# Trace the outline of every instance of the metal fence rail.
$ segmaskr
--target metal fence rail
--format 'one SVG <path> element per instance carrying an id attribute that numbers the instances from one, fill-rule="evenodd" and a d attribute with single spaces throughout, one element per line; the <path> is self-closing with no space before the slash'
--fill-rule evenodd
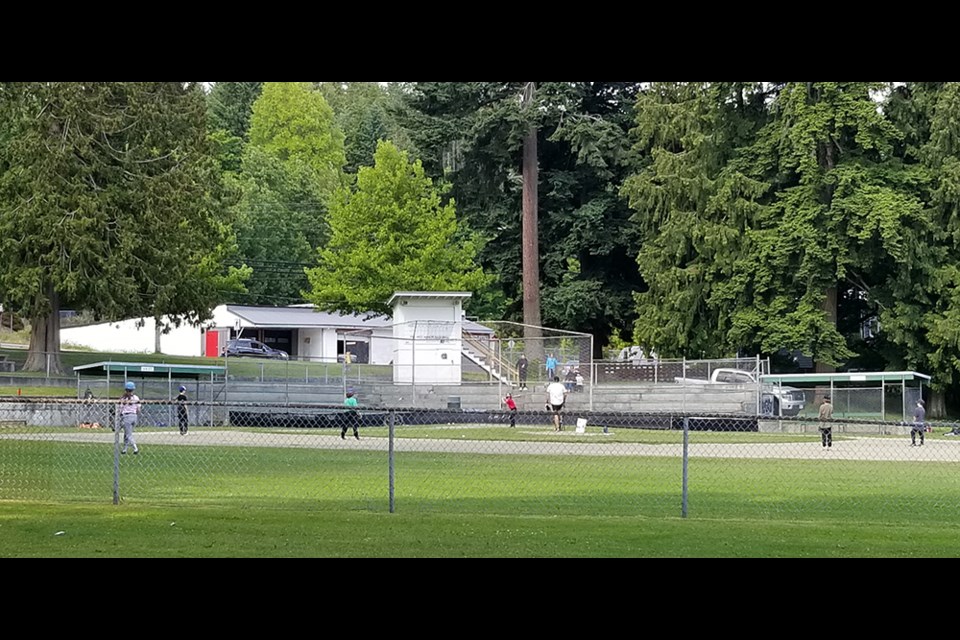
<path id="1" fill-rule="evenodd" d="M 545 409 L 521 411 L 361 407 L 356 412 L 340 405 L 190 402 L 188 433 L 180 434 L 173 402 L 145 400 L 134 435 L 140 454 L 122 453 L 124 445 L 116 401 L 0 399 L 0 500 L 127 501 L 162 504 L 231 504 L 261 508 L 411 510 L 447 512 L 542 513 L 717 517 L 744 514 L 832 517 L 865 507 L 889 517 L 955 518 L 960 489 L 955 476 L 960 453 L 960 428 L 953 424 L 913 425 L 909 423 L 840 419 L 825 424 L 808 418 L 766 419 L 753 416 L 571 410 L 562 413 L 561 431 L 556 429 L 553 413 Z M 831 447 L 825 447 L 820 429 L 827 424 L 832 430 Z"/>

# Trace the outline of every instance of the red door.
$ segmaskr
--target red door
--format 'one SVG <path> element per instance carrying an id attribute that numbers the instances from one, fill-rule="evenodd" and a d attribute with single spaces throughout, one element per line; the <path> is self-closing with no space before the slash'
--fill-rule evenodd
<path id="1" fill-rule="evenodd" d="M 220 357 L 220 332 L 215 330 L 209 330 L 206 332 L 205 351 L 204 355 L 208 357 Z"/>

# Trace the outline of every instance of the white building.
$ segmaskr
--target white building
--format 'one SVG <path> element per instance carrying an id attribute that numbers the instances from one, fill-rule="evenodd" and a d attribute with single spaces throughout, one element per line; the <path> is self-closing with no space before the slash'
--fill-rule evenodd
<path id="1" fill-rule="evenodd" d="M 392 343 L 392 355 L 394 382 L 404 384 L 460 384 L 463 349 L 462 333 L 465 321 L 463 317 L 462 303 L 472 295 L 466 292 L 396 292 L 387 303 L 393 306 Z"/>
<path id="2" fill-rule="evenodd" d="M 474 334 L 493 334 L 492 330 L 463 318 L 462 303 L 472 294 L 461 292 L 396 292 L 389 301 L 394 307 L 394 317 L 372 314 L 347 314 L 319 312 L 310 305 L 279 307 L 220 305 L 213 310 L 211 319 L 200 326 L 184 324 L 160 336 L 160 352 L 167 355 L 220 357 L 228 340 L 239 337 L 254 339 L 287 352 L 291 359 L 316 362 L 339 362 L 349 352 L 352 363 L 395 364 L 395 381 L 420 383 L 460 383 L 461 347 L 460 332 L 466 330 Z M 154 318 L 139 318 L 107 323 L 61 328 L 61 344 L 63 348 L 81 347 L 108 352 L 133 353 L 154 353 L 157 340 Z M 415 349 L 412 332 L 416 331 Z"/>

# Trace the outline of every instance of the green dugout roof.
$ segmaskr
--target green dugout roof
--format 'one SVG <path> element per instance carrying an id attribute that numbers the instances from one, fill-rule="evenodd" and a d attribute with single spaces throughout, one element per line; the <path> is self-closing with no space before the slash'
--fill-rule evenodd
<path id="1" fill-rule="evenodd" d="M 930 382 L 931 376 L 911 371 L 877 371 L 873 372 L 816 373 L 810 374 L 770 374 L 761 376 L 761 382 L 768 383 L 813 383 L 858 382 L 904 382 L 916 380 L 923 382 Z"/>
<path id="2" fill-rule="evenodd" d="M 193 377 L 198 378 L 226 374 L 226 366 L 217 366 L 178 364 L 142 363 L 130 362 L 100 362 L 74 367 L 73 370 L 79 375 L 109 375 L 114 373 L 127 374 L 135 374 L 141 377 L 165 377 L 175 375 L 179 377 Z"/>

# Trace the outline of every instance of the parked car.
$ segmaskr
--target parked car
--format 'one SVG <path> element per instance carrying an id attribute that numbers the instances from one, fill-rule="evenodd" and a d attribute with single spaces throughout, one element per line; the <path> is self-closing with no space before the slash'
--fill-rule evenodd
<path id="1" fill-rule="evenodd" d="M 806 402 L 806 396 L 802 389 L 778 385 L 762 383 L 761 415 L 773 415 L 796 416 L 804 409 Z M 745 384 L 750 385 L 757 384 L 757 379 L 752 372 L 731 368 L 719 368 L 714 370 L 709 379 L 675 377 L 676 382 L 682 384 L 704 385 L 721 384 Z"/>
<path id="2" fill-rule="evenodd" d="M 289 356 L 287 352 L 273 348 L 256 340 L 250 339 L 236 339 L 228 341 L 224 351 L 225 357 L 257 357 L 288 360 Z"/>

